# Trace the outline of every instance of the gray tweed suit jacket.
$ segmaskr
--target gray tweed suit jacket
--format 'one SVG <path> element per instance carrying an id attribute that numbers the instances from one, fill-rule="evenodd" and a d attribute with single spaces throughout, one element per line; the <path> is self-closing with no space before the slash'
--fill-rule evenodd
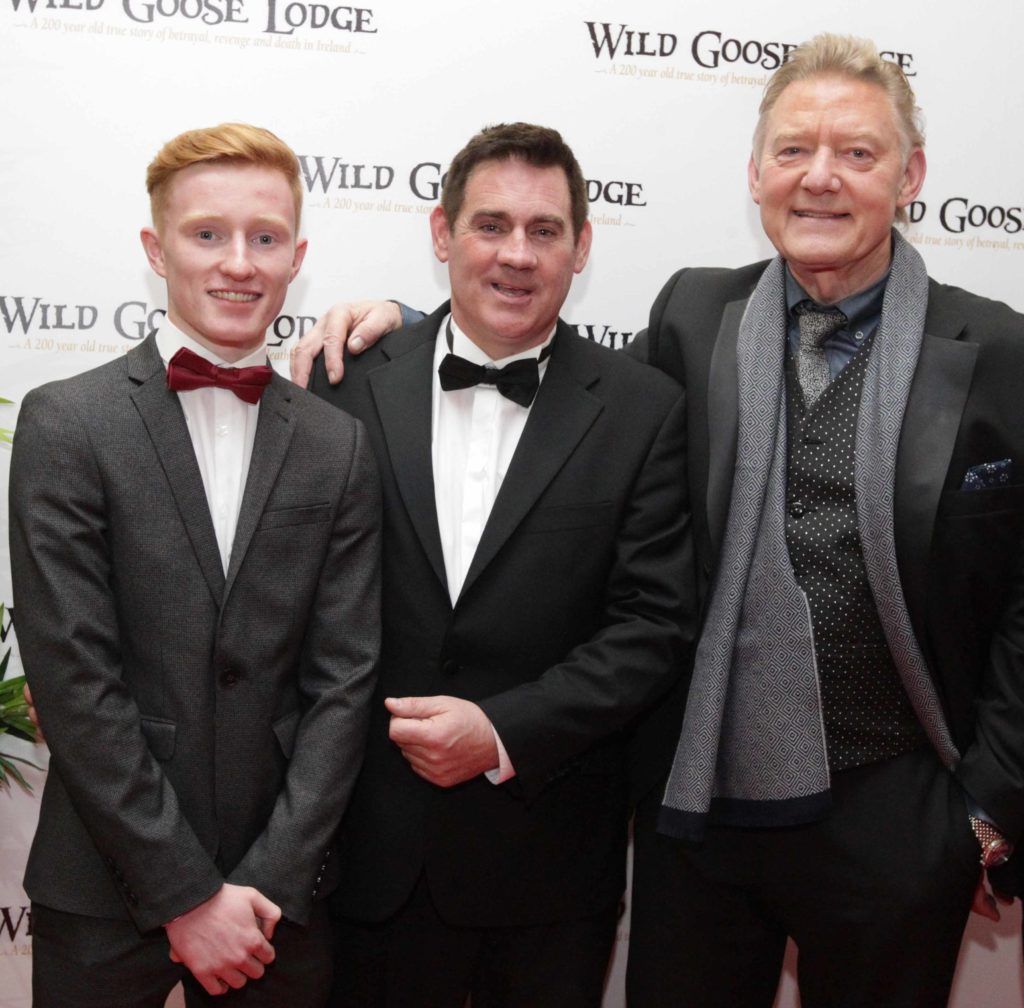
<path id="1" fill-rule="evenodd" d="M 329 845 L 359 768 L 379 646 L 379 482 L 364 430 L 357 421 L 275 376 L 261 402 L 255 443 L 228 571 L 224 573 L 198 467 L 177 395 L 169 390 L 155 343 L 151 338 L 114 363 L 31 392 L 24 401 L 15 436 L 10 479 L 11 545 L 15 622 L 22 659 L 51 746 L 52 760 L 24 885 L 34 901 L 64 912 L 133 920 L 140 932 L 158 927 L 213 894 L 224 881 L 255 886 L 299 924 L 307 920 L 312 900 L 330 891 Z"/>

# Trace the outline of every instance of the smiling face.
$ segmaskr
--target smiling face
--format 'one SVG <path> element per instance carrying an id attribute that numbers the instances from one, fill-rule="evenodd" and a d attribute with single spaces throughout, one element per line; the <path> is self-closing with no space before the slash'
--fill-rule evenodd
<path id="1" fill-rule="evenodd" d="M 569 189 L 564 170 L 557 166 L 535 167 L 518 158 L 484 161 L 474 168 L 468 179 L 462 204 L 454 223 L 448 221 L 441 206 L 431 213 L 431 230 L 436 256 L 449 267 L 454 322 L 492 359 L 499 359 L 541 344 L 553 328 L 574 276 L 586 265 L 592 235 L 589 222 L 583 225 L 578 239 L 574 239 Z"/>
<path id="2" fill-rule="evenodd" d="M 804 289 L 819 303 L 830 304 L 870 286 L 885 274 L 891 257 L 890 232 L 897 208 L 913 202 L 924 181 L 925 161 L 922 149 L 904 152 L 894 109 L 884 90 L 875 84 L 844 76 L 817 76 L 793 82 L 786 87 L 767 116 L 761 150 L 753 154 L 748 171 L 751 194 L 760 208 L 763 229 Z"/>
<path id="3" fill-rule="evenodd" d="M 225 161 L 194 164 L 172 176 L 156 228 L 143 228 L 141 236 L 151 267 L 167 281 L 168 317 L 182 331 L 226 361 L 231 363 L 255 351 L 264 342 L 266 329 L 279 314 L 290 282 L 299 271 L 306 249 L 306 240 L 298 241 L 295 203 L 288 181 L 280 171 L 253 164 Z"/>

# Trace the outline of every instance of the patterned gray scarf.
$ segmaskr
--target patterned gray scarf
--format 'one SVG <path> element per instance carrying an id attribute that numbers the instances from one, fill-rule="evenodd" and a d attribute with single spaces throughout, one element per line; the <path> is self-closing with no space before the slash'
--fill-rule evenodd
<path id="1" fill-rule="evenodd" d="M 784 363 L 786 335 L 784 262 L 778 257 L 769 264 L 747 304 L 737 338 L 738 421 L 736 462 L 727 522 L 717 572 L 697 652 L 682 731 L 664 799 L 660 828 L 670 834 L 699 841 L 708 815 L 716 823 L 746 826 L 787 825 L 821 818 L 829 806 L 829 771 L 809 605 L 793 574 L 785 534 L 786 426 Z M 863 389 L 857 427 L 855 483 L 859 533 L 868 578 L 891 653 L 916 715 L 944 764 L 952 767 L 959 758 L 923 655 L 913 633 L 896 564 L 893 511 L 895 465 L 900 431 L 922 340 L 929 283 L 922 258 L 899 234 L 893 231 L 893 261 Z"/>

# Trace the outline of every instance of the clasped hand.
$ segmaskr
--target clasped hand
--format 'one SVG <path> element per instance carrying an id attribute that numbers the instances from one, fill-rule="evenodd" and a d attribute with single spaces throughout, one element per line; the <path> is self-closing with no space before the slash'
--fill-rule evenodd
<path id="1" fill-rule="evenodd" d="M 384 703 L 391 715 L 389 737 L 401 750 L 414 772 L 431 783 L 445 788 L 452 787 L 498 766 L 499 758 L 493 729 L 487 717 L 478 705 L 470 701 L 449 696 L 387 698 Z"/>
<path id="2" fill-rule="evenodd" d="M 266 966 L 276 958 L 271 942 L 275 927 L 281 916 L 281 909 L 254 888 L 225 883 L 212 897 L 165 925 L 172 961 L 184 964 L 209 994 L 215 995 L 243 987 L 249 980 L 262 977 Z"/>

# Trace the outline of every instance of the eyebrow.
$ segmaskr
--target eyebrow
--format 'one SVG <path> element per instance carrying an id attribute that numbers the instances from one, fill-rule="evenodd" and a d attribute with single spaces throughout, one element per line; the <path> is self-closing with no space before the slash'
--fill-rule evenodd
<path id="1" fill-rule="evenodd" d="M 274 215 L 260 215 L 247 222 L 247 227 L 264 228 L 274 228 L 289 231 L 290 227 L 284 218 Z M 222 224 L 227 219 L 222 215 L 213 211 L 213 213 L 196 213 L 183 218 L 182 225 L 186 227 L 204 223 L 215 224 Z"/>
<path id="2" fill-rule="evenodd" d="M 511 215 L 505 211 L 489 210 L 484 208 L 473 213 L 470 220 L 475 221 L 484 218 L 490 218 L 507 222 L 511 221 Z M 530 219 L 529 225 L 549 224 L 564 228 L 566 224 L 565 219 L 558 215 L 552 214 L 550 215 L 539 215 Z"/>
<path id="3" fill-rule="evenodd" d="M 838 130 L 840 140 L 845 144 L 862 142 L 871 145 L 876 146 L 881 143 L 880 134 L 867 128 L 856 128 L 847 132 Z M 789 129 L 767 137 L 766 143 L 770 143 L 774 146 L 801 142 L 806 139 L 808 135 L 817 131 L 811 130 Z"/>

